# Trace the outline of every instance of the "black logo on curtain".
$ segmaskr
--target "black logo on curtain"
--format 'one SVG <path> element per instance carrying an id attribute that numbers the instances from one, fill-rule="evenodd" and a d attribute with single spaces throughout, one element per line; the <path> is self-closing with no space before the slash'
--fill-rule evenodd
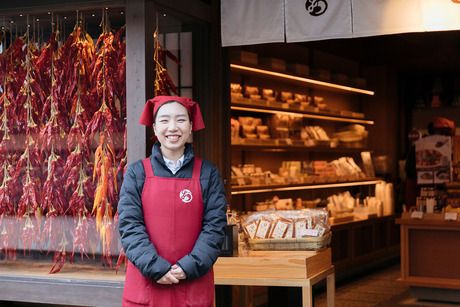
<path id="1" fill-rule="evenodd" d="M 324 14 L 328 7 L 326 0 L 307 0 L 305 4 L 306 11 L 311 15 L 314 16 L 320 16 L 320 15 Z"/>

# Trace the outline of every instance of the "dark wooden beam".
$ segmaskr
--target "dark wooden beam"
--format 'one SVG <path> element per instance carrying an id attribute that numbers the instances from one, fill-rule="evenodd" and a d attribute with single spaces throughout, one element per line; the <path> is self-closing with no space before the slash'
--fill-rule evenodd
<path id="1" fill-rule="evenodd" d="M 147 99 L 153 97 L 154 74 L 153 51 L 153 34 L 155 26 L 154 12 L 155 12 L 153 1 L 143 0 L 129 0 L 126 6 L 126 72 L 127 108 L 128 150 L 128 162 L 130 163 L 145 157 L 147 151 L 146 146 L 146 129 L 138 123 L 139 118 Z"/>

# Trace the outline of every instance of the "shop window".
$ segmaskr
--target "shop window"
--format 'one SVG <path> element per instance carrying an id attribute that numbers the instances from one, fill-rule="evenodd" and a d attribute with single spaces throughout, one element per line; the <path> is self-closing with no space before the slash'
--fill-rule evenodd
<path id="1" fill-rule="evenodd" d="M 118 256 L 122 249 L 118 238 L 117 221 L 118 192 L 120 188 L 126 163 L 126 94 L 125 39 L 123 10 L 118 8 L 87 10 L 89 11 L 30 14 L 21 13 L 2 17 L 0 65 L 0 122 L 0 259 L 3 270 L 16 270 L 22 264 L 26 264 L 29 272 L 56 273 L 70 267 L 90 263 L 101 263 L 106 267 L 115 268 Z"/>

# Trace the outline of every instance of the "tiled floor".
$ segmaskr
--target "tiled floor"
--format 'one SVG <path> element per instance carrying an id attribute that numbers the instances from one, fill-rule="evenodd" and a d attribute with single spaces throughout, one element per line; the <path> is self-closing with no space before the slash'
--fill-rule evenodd
<path id="1" fill-rule="evenodd" d="M 390 267 L 356 279 L 338 284 L 336 287 L 335 307 L 369 307 L 373 306 L 380 307 L 449 307 L 454 306 L 459 307 L 460 304 L 452 304 L 424 301 L 419 301 L 410 295 L 409 288 L 396 282 L 400 275 L 400 269 L 398 264 Z M 326 307 L 326 293 L 322 292 L 315 296 L 315 307 Z"/>

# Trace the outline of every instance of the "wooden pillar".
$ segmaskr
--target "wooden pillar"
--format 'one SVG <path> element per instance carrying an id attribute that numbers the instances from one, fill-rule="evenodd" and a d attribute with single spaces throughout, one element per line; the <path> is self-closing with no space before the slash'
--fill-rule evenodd
<path id="1" fill-rule="evenodd" d="M 131 163 L 146 156 L 146 129 L 138 123 L 139 118 L 147 99 L 153 97 L 154 74 L 153 53 L 153 33 L 155 25 L 155 12 L 153 2 L 148 0 L 131 0 L 126 2 L 126 80 L 127 102 L 127 124 L 128 138 L 127 151 L 128 163 Z"/>

